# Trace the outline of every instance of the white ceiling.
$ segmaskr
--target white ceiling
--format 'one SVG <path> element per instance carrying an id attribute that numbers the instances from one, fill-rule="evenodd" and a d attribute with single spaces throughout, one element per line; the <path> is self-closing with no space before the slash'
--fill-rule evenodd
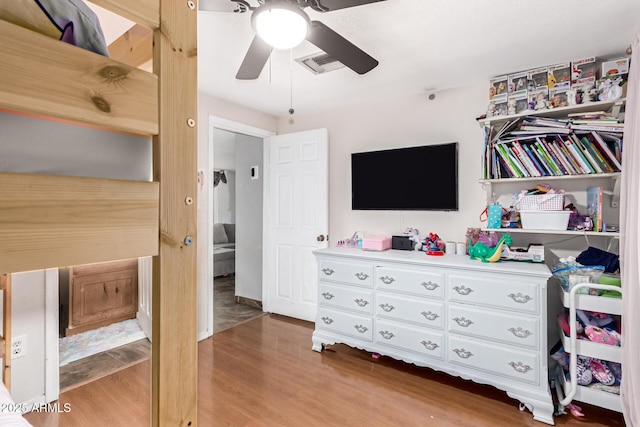
<path id="1" fill-rule="evenodd" d="M 366 102 L 382 102 L 390 98 L 433 93 L 442 90 L 474 84 L 487 84 L 490 77 L 591 56 L 610 58 L 624 54 L 640 30 L 640 0 L 617 0 L 613 2 L 590 0 L 387 0 L 382 2 L 324 13 L 304 9 L 311 19 L 321 21 L 378 60 L 380 65 L 365 75 L 359 75 L 347 68 L 319 75 L 313 74 L 291 59 L 318 52 L 318 48 L 306 41 L 291 51 L 274 51 L 259 79 L 252 81 L 239 81 L 234 78 L 254 35 L 250 23 L 250 13 L 198 12 L 198 59 L 199 89 L 207 94 L 277 116 L 287 116 L 291 103 L 297 114 L 311 114 L 341 106 Z M 123 31 L 100 15 L 107 40 L 114 38 L 112 32 Z M 257 0 L 247 0 L 257 6 Z"/>
<path id="2" fill-rule="evenodd" d="M 291 65 L 291 51 L 274 51 L 259 79 L 255 81 L 237 81 L 234 76 L 253 38 L 249 13 L 199 12 L 198 31 L 199 89 L 214 96 L 278 116 L 287 116 L 293 87 L 293 106 L 297 114 L 314 113 L 342 105 L 366 102 L 383 102 L 388 98 L 435 92 L 440 90 L 472 84 L 487 84 L 490 77 L 590 56 L 607 57 L 623 54 L 640 29 L 640 0 L 618 0 L 614 2 L 590 0 L 388 0 L 382 2 L 319 14 L 308 8 L 304 9 L 312 20 L 320 20 L 378 60 L 381 64 L 370 72 L 361 76 L 346 68 L 325 74 L 314 75 L 295 62 Z M 295 58 L 319 51 L 315 46 L 306 41 L 292 51 Z M 257 5 L 257 0 L 249 0 L 252 4 Z"/>

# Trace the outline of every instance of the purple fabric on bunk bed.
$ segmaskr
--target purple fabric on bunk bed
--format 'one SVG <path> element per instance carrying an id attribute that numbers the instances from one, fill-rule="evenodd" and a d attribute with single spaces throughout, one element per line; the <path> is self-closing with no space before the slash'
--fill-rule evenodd
<path id="1" fill-rule="evenodd" d="M 94 12 L 81 0 L 17 0 L 0 2 L 0 19 L 2 19 L 77 46 L 103 55 L 108 56 L 105 40 L 98 18 Z"/>

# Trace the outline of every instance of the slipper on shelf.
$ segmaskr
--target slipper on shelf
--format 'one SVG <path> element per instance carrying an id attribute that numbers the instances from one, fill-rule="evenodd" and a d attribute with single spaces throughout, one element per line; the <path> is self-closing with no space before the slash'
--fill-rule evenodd
<path id="1" fill-rule="evenodd" d="M 577 356 L 577 368 L 576 372 L 577 380 L 578 385 L 585 386 L 591 384 L 593 381 L 593 374 L 590 365 L 590 358 L 583 356 Z"/>
<path id="2" fill-rule="evenodd" d="M 607 362 L 599 359 L 591 358 L 589 365 L 591 369 L 592 374 L 595 379 L 602 384 L 607 385 L 613 385 L 617 379 L 615 377 L 607 365 Z"/>
<path id="3" fill-rule="evenodd" d="M 616 384 L 620 384 L 622 377 L 622 372 L 621 363 L 613 362 L 608 362 L 608 365 L 614 376 L 616 380 Z"/>
<path id="4" fill-rule="evenodd" d="M 617 333 L 614 334 L 607 330 L 596 326 L 589 325 L 585 327 L 585 332 L 590 341 L 598 343 L 610 345 L 615 346 L 620 346 L 620 342 L 617 336 Z"/>

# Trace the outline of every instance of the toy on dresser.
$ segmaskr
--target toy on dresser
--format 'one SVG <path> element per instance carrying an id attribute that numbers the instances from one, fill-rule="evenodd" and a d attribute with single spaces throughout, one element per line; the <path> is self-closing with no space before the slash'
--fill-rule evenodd
<path id="1" fill-rule="evenodd" d="M 429 235 L 424 239 L 423 246 L 425 251 L 427 255 L 436 256 L 440 256 L 444 255 L 444 250 L 446 245 L 444 241 L 441 240 L 437 234 L 433 233 L 429 233 Z"/>
<path id="2" fill-rule="evenodd" d="M 420 249 L 422 245 L 422 241 L 420 238 L 418 229 L 412 227 L 408 227 L 403 230 L 403 231 L 402 235 L 410 238 L 408 239 L 413 242 L 413 248 L 416 250 L 420 250 Z"/>

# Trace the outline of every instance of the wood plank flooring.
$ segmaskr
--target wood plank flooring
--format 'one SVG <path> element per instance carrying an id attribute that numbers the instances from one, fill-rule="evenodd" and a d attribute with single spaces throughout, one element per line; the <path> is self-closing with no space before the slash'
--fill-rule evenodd
<path id="1" fill-rule="evenodd" d="M 319 353 L 310 350 L 313 324 L 275 315 L 265 315 L 219 333 L 199 343 L 198 426 L 405 426 L 530 426 L 541 427 L 545 424 L 534 421 L 528 411 L 519 412 L 517 402 L 495 388 L 481 385 L 383 357 L 374 361 L 369 354 L 340 344 Z M 25 416 L 35 427 L 149 426 L 150 364 L 146 361 L 62 394 L 59 401 L 61 409 L 68 402 L 71 410 L 66 413 L 32 413 Z M 556 418 L 556 426 L 625 426 L 621 414 L 582 404 L 586 417 L 578 421 L 568 415 Z"/>
<path id="2" fill-rule="evenodd" d="M 124 368 L 149 358 L 151 351 L 150 341 L 146 339 L 119 347 L 81 359 L 60 367 L 60 388 L 63 392 L 103 377 Z M 214 277 L 214 334 L 264 314 L 260 309 L 235 302 L 235 276 Z"/>

